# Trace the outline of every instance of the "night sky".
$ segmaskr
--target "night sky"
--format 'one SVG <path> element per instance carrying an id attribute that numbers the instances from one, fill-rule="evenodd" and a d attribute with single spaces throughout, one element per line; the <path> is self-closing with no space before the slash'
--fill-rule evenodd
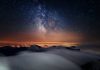
<path id="1" fill-rule="evenodd" d="M 5 41 L 13 41 L 22 42 L 26 41 L 41 42 L 75 42 L 83 44 L 85 43 L 94 44 L 99 44 L 100 42 L 100 4 L 99 0 L 0 0 L 0 42 Z"/>

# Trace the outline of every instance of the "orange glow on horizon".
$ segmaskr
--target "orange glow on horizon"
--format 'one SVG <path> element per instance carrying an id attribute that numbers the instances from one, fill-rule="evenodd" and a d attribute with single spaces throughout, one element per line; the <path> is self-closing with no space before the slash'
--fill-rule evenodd
<path id="1" fill-rule="evenodd" d="M 66 31 L 67 32 L 61 31 L 52 31 L 45 34 L 46 33 L 42 33 L 37 31 L 36 33 L 28 33 L 16 34 L 16 36 L 12 36 L 7 38 L 5 37 L 4 39 L 0 41 L 0 45 L 21 45 L 25 46 L 30 45 L 34 45 L 35 44 L 41 46 L 47 46 L 45 45 L 50 46 L 57 45 L 70 46 L 74 46 L 78 45 L 82 42 L 83 38 L 84 37 L 80 34 L 74 32 L 70 32 Z"/>
<path id="2" fill-rule="evenodd" d="M 5 41 L 0 41 L 0 45 L 15 45 L 20 46 L 18 45 L 25 46 L 34 45 L 38 45 L 42 47 L 49 46 L 60 46 L 58 45 L 70 47 L 71 46 L 76 46 L 80 44 L 73 42 L 17 42 Z"/>

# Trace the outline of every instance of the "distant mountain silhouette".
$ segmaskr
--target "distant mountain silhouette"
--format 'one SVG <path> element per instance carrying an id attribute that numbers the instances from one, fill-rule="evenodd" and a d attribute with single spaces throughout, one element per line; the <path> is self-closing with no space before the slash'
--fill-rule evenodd
<path id="1" fill-rule="evenodd" d="M 32 45 L 29 47 L 16 47 L 6 46 L 0 47 L 0 55 L 3 56 L 1 55 L 8 56 L 12 56 L 16 55 L 20 52 L 26 51 L 33 52 L 43 52 L 54 49 L 63 49 L 76 50 L 81 50 L 75 46 L 70 47 L 60 46 L 51 46 L 47 48 L 44 48 L 40 46 L 36 45 Z"/>
<path id="2" fill-rule="evenodd" d="M 20 48 L 8 46 L 5 46 L 0 48 L 0 53 L 6 56 L 15 55 L 17 55 L 17 53 L 23 51 L 27 50 L 27 48 L 25 47 L 20 47 Z"/>
<path id="3" fill-rule="evenodd" d="M 40 47 L 42 46 L 35 45 L 31 45 L 28 49 L 28 51 L 37 52 L 41 52 L 45 51 L 45 48 Z"/>

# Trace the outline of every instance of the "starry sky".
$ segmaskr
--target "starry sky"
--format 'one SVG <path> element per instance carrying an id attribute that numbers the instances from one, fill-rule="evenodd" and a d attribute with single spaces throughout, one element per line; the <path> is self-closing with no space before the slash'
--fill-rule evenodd
<path id="1" fill-rule="evenodd" d="M 15 41 L 22 42 L 26 41 L 41 42 L 74 42 L 84 44 L 84 43 L 95 44 L 99 44 L 100 42 L 100 13 L 99 15 L 100 9 L 100 4 L 99 0 L 0 0 L 0 42 L 5 41 Z"/>

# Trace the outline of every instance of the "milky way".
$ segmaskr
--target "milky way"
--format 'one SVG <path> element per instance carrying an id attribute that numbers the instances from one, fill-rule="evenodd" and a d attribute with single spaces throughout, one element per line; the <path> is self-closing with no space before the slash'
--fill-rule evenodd
<path id="1" fill-rule="evenodd" d="M 99 13 L 98 15 L 99 11 L 98 5 L 99 7 L 99 2 L 96 0 L 77 0 L 79 1 L 75 0 L 0 0 L 0 42 L 4 41 L 19 42 L 67 42 L 65 43 L 70 42 L 80 43 L 85 44 L 83 43 L 98 44 L 96 43 L 100 44 L 100 22 L 99 17 L 100 19 Z"/>
<path id="2" fill-rule="evenodd" d="M 78 33 L 70 32 L 69 30 L 65 30 L 63 26 L 64 22 L 63 23 L 64 19 L 61 18 L 60 14 L 57 14 L 59 13 L 55 10 L 48 10 L 45 6 L 45 5 L 38 4 L 40 5 L 36 6 L 35 16 L 33 20 L 34 20 L 33 25 L 34 23 L 34 30 L 35 32 L 33 36 L 37 37 L 36 38 L 35 40 L 37 40 L 39 42 L 78 42 L 83 38 L 79 37 L 82 36 L 77 34 Z"/>
<path id="3" fill-rule="evenodd" d="M 61 22 L 60 24 L 61 20 L 59 16 L 58 18 L 58 15 L 56 11 L 47 10 L 45 7 L 46 6 L 40 5 L 39 4 L 36 8 L 36 14 L 34 20 L 35 26 L 37 31 L 41 32 L 46 34 L 50 32 L 60 30 L 61 28 Z"/>

